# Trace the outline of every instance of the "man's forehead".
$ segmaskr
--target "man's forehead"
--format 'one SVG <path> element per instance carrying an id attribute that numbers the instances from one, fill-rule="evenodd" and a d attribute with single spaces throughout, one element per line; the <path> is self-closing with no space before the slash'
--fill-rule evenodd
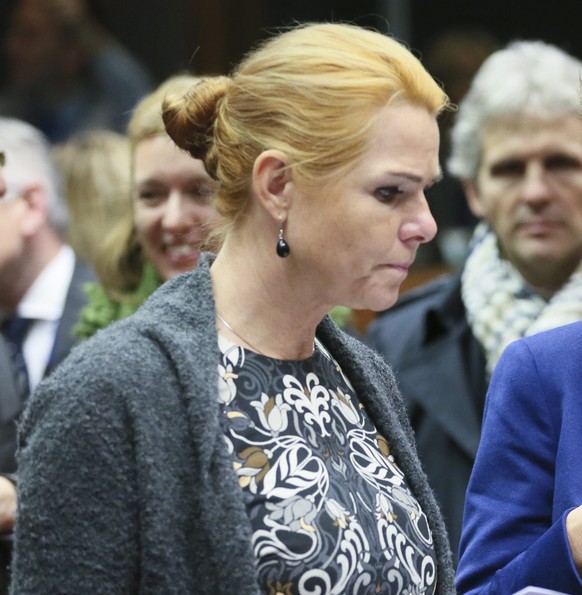
<path id="1" fill-rule="evenodd" d="M 525 111 L 526 112 L 509 114 L 505 117 L 499 117 L 483 123 L 482 134 L 486 136 L 494 136 L 511 137 L 515 135 L 528 135 L 534 131 L 541 129 L 550 130 L 554 130 L 557 128 L 569 128 L 573 123 L 580 125 L 582 121 L 579 113 L 563 112 L 549 113 L 545 112 L 541 113 L 532 113 Z"/>
<path id="2" fill-rule="evenodd" d="M 515 122 L 502 125 L 492 125 L 485 128 L 482 132 L 482 149 L 489 156 L 508 153 L 551 152 L 582 153 L 582 144 L 580 140 L 582 136 L 582 117 L 567 115 L 553 118 L 518 118 Z"/>

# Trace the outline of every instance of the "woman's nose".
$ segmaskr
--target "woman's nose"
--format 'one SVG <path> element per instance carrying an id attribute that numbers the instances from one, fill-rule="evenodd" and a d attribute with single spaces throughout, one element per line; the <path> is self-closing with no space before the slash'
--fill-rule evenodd
<path id="1" fill-rule="evenodd" d="M 422 194 L 419 198 L 419 200 L 414 202 L 414 209 L 402 224 L 400 232 L 402 241 L 415 241 L 419 243 L 425 243 L 431 241 L 436 236 L 437 230 L 437 224 L 430 210 L 426 197 Z"/>
<path id="2" fill-rule="evenodd" d="M 185 227 L 188 223 L 186 214 L 184 197 L 179 191 L 172 191 L 169 196 L 164 206 L 162 221 L 162 226 L 166 229 L 173 230 Z"/>

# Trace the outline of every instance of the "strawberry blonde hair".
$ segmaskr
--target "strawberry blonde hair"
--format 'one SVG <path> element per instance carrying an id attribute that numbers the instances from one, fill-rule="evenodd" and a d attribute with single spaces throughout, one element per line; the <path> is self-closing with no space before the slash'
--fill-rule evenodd
<path id="1" fill-rule="evenodd" d="M 277 149 L 287 154 L 295 180 L 306 185 L 321 185 L 333 179 L 357 160 L 365 150 L 381 108 L 395 102 L 409 103 L 423 107 L 436 116 L 449 105 L 447 96 L 409 49 L 391 37 L 353 25 L 320 23 L 301 25 L 266 41 L 248 55 L 230 77 L 214 77 L 195 86 L 193 90 L 181 96 L 167 97 L 163 106 L 163 116 L 167 131 L 176 144 L 203 161 L 209 174 L 220 182 L 221 188 L 216 197 L 216 208 L 232 226 L 246 213 L 250 194 L 250 182 L 255 159 L 265 149 Z"/>

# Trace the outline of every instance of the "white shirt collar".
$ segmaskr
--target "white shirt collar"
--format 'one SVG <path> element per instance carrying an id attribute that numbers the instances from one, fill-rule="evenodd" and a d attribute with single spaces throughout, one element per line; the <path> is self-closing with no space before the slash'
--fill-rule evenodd
<path id="1" fill-rule="evenodd" d="M 24 317 L 37 320 L 58 321 L 62 316 L 64 309 L 67 294 L 73 274 L 75 263 L 74 252 L 70 246 L 64 245 L 53 259 L 43 270 L 23 297 L 18 306 L 18 314 Z"/>

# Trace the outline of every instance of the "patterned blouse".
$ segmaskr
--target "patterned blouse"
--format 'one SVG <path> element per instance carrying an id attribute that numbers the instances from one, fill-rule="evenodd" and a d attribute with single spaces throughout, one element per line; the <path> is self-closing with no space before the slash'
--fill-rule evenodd
<path id="1" fill-rule="evenodd" d="M 219 399 L 224 415 L 225 437 L 242 490 L 253 533 L 253 549 L 256 556 L 260 590 L 268 595 L 395 594 L 434 594 L 436 586 L 436 560 L 432 537 L 426 517 L 410 490 L 384 438 L 380 436 L 338 364 L 318 340 L 313 356 L 301 361 L 277 360 L 246 350 L 219 335 L 221 353 Z"/>

